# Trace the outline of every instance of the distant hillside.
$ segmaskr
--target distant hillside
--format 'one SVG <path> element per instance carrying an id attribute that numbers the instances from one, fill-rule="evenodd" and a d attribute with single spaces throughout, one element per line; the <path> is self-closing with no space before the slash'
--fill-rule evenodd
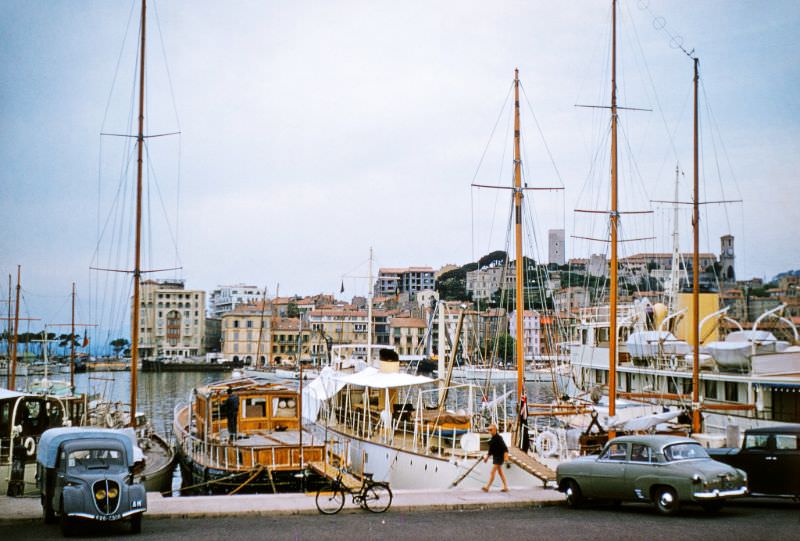
<path id="1" fill-rule="evenodd" d="M 792 270 L 783 272 L 776 275 L 771 281 L 772 282 L 777 282 L 782 278 L 788 276 L 800 276 L 800 269 L 796 270 Z"/>

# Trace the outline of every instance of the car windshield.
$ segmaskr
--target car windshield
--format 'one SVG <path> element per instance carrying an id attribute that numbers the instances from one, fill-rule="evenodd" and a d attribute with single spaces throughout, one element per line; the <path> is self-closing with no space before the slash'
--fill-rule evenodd
<path id="1" fill-rule="evenodd" d="M 704 448 L 698 443 L 679 443 L 667 446 L 664 450 L 664 455 L 667 461 L 674 461 L 694 459 L 709 458 L 709 456 Z"/>
<path id="2" fill-rule="evenodd" d="M 124 465 L 121 451 L 114 449 L 83 449 L 70 452 L 67 459 L 67 465 L 69 469 L 80 469 L 84 470 L 116 468 Z"/>

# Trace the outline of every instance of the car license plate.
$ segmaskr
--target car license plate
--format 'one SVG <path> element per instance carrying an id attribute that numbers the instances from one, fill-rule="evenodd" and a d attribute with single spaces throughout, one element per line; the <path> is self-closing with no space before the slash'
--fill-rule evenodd
<path id="1" fill-rule="evenodd" d="M 121 515 L 119 514 L 114 514 L 112 515 L 97 515 L 96 514 L 95 519 L 99 521 L 115 521 L 121 519 Z"/>

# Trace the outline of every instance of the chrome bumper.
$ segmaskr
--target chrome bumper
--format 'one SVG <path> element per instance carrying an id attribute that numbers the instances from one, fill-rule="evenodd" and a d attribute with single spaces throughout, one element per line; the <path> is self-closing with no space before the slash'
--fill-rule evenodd
<path id="1" fill-rule="evenodd" d="M 746 486 L 737 489 L 727 490 L 723 490 L 715 489 L 711 491 L 703 492 L 697 492 L 693 493 L 693 498 L 700 500 L 709 500 L 727 498 L 742 496 L 746 495 L 748 491 Z"/>

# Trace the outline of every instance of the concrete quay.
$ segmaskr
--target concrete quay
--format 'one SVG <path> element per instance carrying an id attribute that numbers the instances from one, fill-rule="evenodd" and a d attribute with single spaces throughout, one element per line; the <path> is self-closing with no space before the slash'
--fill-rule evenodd
<path id="1" fill-rule="evenodd" d="M 315 493 L 173 497 L 164 497 L 157 493 L 148 493 L 148 508 L 145 519 L 172 518 L 195 518 L 253 516 L 307 515 L 319 514 L 315 504 Z M 509 492 L 504 493 L 497 487 L 486 494 L 480 490 L 393 490 L 393 500 L 389 513 L 396 512 L 466 510 L 497 508 L 514 508 L 537 507 L 561 504 L 564 500 L 563 494 L 551 488 L 511 488 Z M 15 498 L 0 495 L 0 523 L 41 521 L 43 516 L 38 496 Z M 354 505 L 348 495 L 343 512 L 367 512 Z"/>

